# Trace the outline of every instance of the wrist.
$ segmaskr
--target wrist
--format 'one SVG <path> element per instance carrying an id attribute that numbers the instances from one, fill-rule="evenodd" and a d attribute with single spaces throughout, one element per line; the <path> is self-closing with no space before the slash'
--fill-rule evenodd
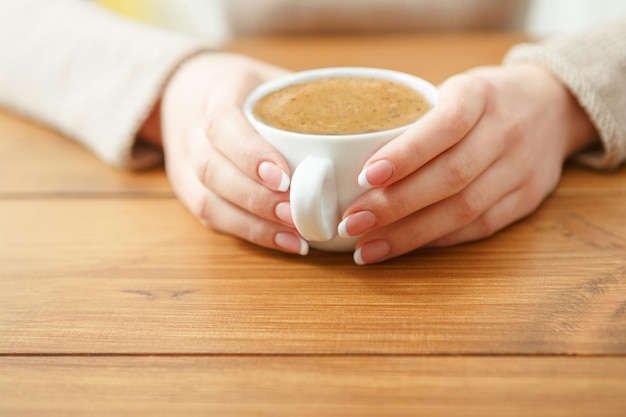
<path id="1" fill-rule="evenodd" d="M 138 132 L 138 141 L 149 144 L 156 147 L 161 148 L 162 146 L 161 121 L 161 100 L 158 100 L 153 107 L 147 117 L 142 124 Z"/>
<path id="2" fill-rule="evenodd" d="M 533 64 L 519 64 L 522 71 L 529 71 L 529 75 L 541 84 L 538 91 L 542 92 L 543 97 L 538 98 L 548 100 L 555 113 L 556 121 L 561 127 L 562 136 L 564 140 L 563 147 L 563 156 L 565 160 L 574 154 L 599 142 L 599 135 L 597 130 L 589 116 L 574 95 L 564 83 L 553 73 L 547 69 L 539 65 Z"/>

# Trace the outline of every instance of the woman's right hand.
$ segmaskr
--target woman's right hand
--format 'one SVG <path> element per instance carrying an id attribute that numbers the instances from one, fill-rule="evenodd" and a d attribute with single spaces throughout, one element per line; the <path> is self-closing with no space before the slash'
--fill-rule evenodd
<path id="1" fill-rule="evenodd" d="M 219 232 L 230 234 L 264 247 L 305 255 L 308 251 L 308 244 L 296 231 L 290 214 L 289 195 L 289 169 L 284 159 L 273 147 L 259 136 L 246 119 L 242 111 L 243 102 L 247 94 L 255 87 L 265 81 L 284 74 L 285 70 L 240 55 L 216 52 L 199 55 L 184 62 L 175 72 L 165 86 L 160 105 L 161 136 L 167 174 L 177 196 L 202 223 Z"/>

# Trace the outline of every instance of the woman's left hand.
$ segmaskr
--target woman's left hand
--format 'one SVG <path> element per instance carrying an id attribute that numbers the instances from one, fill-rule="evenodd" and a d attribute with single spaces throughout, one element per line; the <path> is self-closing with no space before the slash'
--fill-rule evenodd
<path id="1" fill-rule="evenodd" d="M 406 132 L 382 148 L 366 162 L 362 176 L 373 188 L 352 203 L 346 211 L 340 229 L 342 236 L 360 236 L 354 256 L 357 264 L 375 263 L 401 255 L 423 246 L 445 246 L 485 238 L 532 213 L 556 186 L 560 178 L 564 161 L 575 152 L 597 140 L 595 129 L 573 96 L 551 73 L 541 67 L 529 64 L 478 68 L 451 78 L 441 86 L 438 104 Z"/>

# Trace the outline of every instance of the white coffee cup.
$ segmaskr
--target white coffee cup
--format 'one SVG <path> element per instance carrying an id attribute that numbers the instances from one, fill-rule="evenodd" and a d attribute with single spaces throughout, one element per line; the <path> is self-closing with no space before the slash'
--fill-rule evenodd
<path id="1" fill-rule="evenodd" d="M 314 248 L 332 251 L 353 251 L 357 239 L 339 237 L 337 229 L 342 214 L 349 205 L 365 191 L 358 183 L 358 177 L 365 163 L 380 147 L 406 130 L 408 125 L 387 130 L 367 133 L 351 134 L 312 134 L 298 133 L 279 129 L 268 125 L 258 119 L 253 112 L 253 107 L 258 100 L 270 93 L 287 86 L 318 78 L 341 77 L 359 77 L 376 78 L 393 81 L 407 86 L 419 92 L 434 107 L 439 93 L 434 85 L 420 78 L 404 73 L 384 69 L 356 67 L 331 67 L 298 72 L 266 82 L 255 89 L 246 98 L 243 109 L 246 117 L 260 135 L 277 149 L 287 161 L 292 173 L 290 189 L 290 200 L 293 220 L 298 231 Z"/>

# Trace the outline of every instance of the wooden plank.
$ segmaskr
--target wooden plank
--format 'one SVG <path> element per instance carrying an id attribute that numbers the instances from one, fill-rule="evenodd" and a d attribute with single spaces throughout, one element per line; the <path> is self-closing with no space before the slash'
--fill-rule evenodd
<path id="1" fill-rule="evenodd" d="M 0 306 L 0 353 L 157 353 L 162 352 L 243 353 L 385 353 L 506 354 L 555 353 L 604 354 L 626 353 L 626 225 L 622 222 L 626 197 L 554 197 L 534 215 L 486 241 L 445 249 L 420 251 L 377 266 L 357 268 L 349 255 L 315 252 L 306 258 L 284 255 L 205 230 L 175 199 L 92 199 L 3 201 L 0 207 Z"/>
<path id="2" fill-rule="evenodd" d="M 553 195 L 562 196 L 585 196 L 591 200 L 600 195 L 611 196 L 613 195 L 626 196 L 626 165 L 615 171 L 596 171 L 589 168 L 578 166 L 572 163 L 567 163 L 564 168 L 561 180 Z"/>
<path id="3" fill-rule="evenodd" d="M 123 171 L 107 165 L 85 149 L 55 132 L 15 115 L 0 110 L 0 199 L 48 195 L 63 197 L 100 194 L 117 196 L 140 195 L 173 195 L 162 168 L 141 172 Z"/>
<path id="4" fill-rule="evenodd" d="M 317 35 L 252 37 L 238 37 L 225 46 L 226 50 L 250 56 L 280 66 L 294 70 L 302 70 L 315 67 L 336 66 L 359 66 L 382 67 L 413 73 L 435 83 L 443 82 L 448 77 L 476 66 L 498 64 L 511 46 L 529 38 L 519 34 L 498 32 L 498 36 L 488 33 L 475 33 L 427 35 L 421 33 L 321 36 Z"/>
<path id="5" fill-rule="evenodd" d="M 495 415 L 518 416 L 622 416 L 626 406 L 626 361 L 622 358 L 550 357 L 524 358 L 498 357 L 325 357 L 234 357 L 0 357 L 0 416 L 107 416 L 111 415 L 160 416 L 268 416 L 273 415 L 322 416 L 476 416 Z"/>
<path id="6" fill-rule="evenodd" d="M 626 249 L 623 210 L 626 205 L 626 169 L 606 175 L 567 165 L 560 187 L 537 213 L 486 241 L 445 249 L 419 251 L 379 266 L 354 267 L 350 256 L 315 252 L 305 258 L 280 254 L 205 230 L 173 196 L 162 169 L 138 174 L 112 169 L 68 139 L 8 113 L 0 113 L 0 371 L 0 415 L 286 415 L 594 415 L 621 416 L 626 408 Z M 294 69 L 336 65 L 383 66 L 417 74 L 436 82 L 476 65 L 496 64 L 511 44 L 524 39 L 516 35 L 466 34 L 458 35 L 239 39 L 229 49 Z"/>

